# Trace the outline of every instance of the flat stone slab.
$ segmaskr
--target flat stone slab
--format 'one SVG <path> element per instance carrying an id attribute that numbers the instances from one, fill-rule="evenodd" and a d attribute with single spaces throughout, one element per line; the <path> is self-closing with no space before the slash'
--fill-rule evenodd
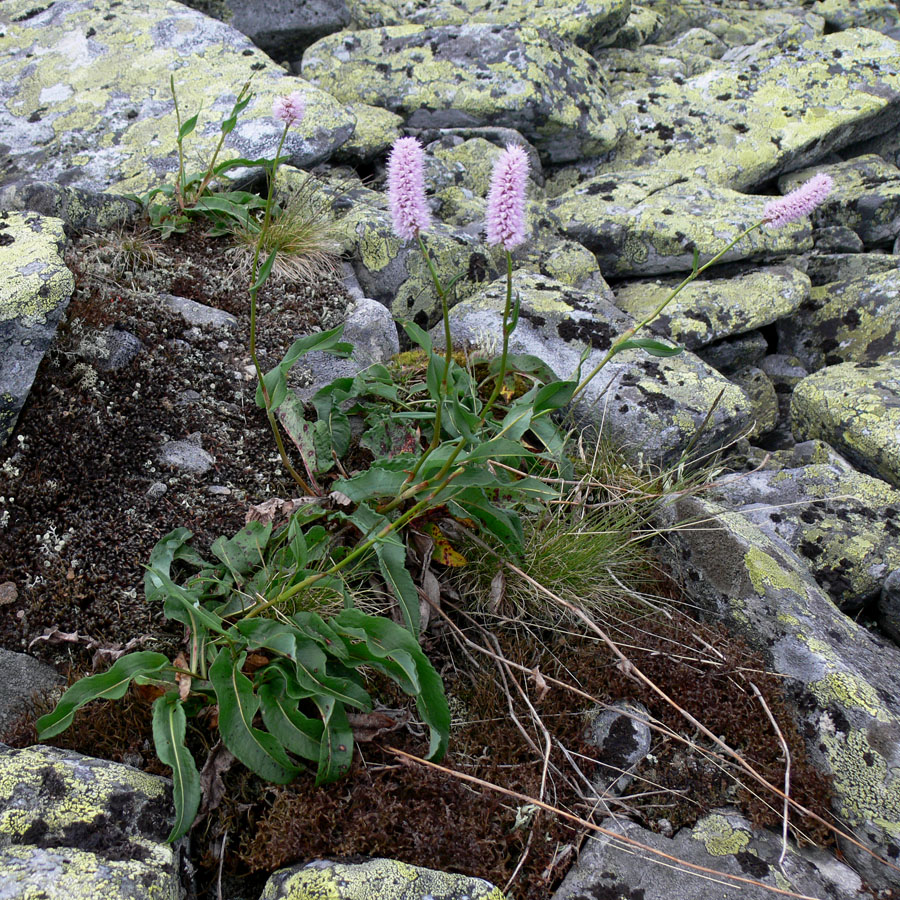
<path id="1" fill-rule="evenodd" d="M 830 444 L 863 472 L 880 477 L 895 487 L 900 487 L 900 357 L 888 357 L 877 363 L 846 363 L 828 367 L 807 377 L 794 388 L 791 405 L 792 429 L 798 440 L 820 439 Z"/>
<path id="2" fill-rule="evenodd" d="M 270 877 L 260 900 L 309 900 L 319 897 L 335 900 L 367 900 L 376 896 L 380 900 L 503 900 L 503 895 L 499 888 L 482 879 L 456 874 L 446 873 L 387 859 L 375 858 L 362 863 L 343 863 L 328 861 L 314 861 L 303 865 L 281 870 Z"/>
<path id="3" fill-rule="evenodd" d="M 614 172 L 593 177 L 548 203 L 548 207 L 560 220 L 563 233 L 594 251 L 603 275 L 623 277 L 691 271 L 695 248 L 702 266 L 749 227 L 762 219 L 763 207 L 770 198 L 748 195 L 694 178 L 686 179 L 665 168 L 650 175 L 632 171 L 618 175 Z M 720 259 L 724 263 L 779 254 L 799 253 L 812 248 L 810 225 L 808 218 L 776 230 L 759 228 L 741 240 Z"/>
<path id="4" fill-rule="evenodd" d="M 900 268 L 890 268 L 883 272 L 877 272 L 813 287 L 798 315 L 784 318 L 777 323 L 779 349 L 796 357 L 811 371 L 845 362 L 876 362 L 882 357 L 900 353 Z"/>
<path id="5" fill-rule="evenodd" d="M 630 0 L 551 0 L 537 4 L 529 0 L 443 0 L 410 4 L 402 0 L 348 0 L 352 28 L 363 29 L 410 24 L 433 25 L 463 25 L 471 22 L 505 25 L 517 25 L 526 22 L 533 27 L 544 29 L 589 50 L 607 43 L 628 17 L 631 7 Z"/>
<path id="6" fill-rule="evenodd" d="M 692 351 L 717 340 L 757 329 L 793 314 L 809 296 L 811 282 L 805 274 L 792 267 L 769 267 L 756 270 L 733 278 L 696 280 L 684 288 L 649 327 L 653 331 Z M 616 289 L 616 304 L 638 321 L 654 311 L 679 284 L 678 278 L 651 282 L 644 281 L 625 284 Z"/>
<path id="7" fill-rule="evenodd" d="M 67 0 L 41 7 L 28 0 L 9 0 L 2 5 L 5 24 L 4 53 L 0 63 L 0 122 L 7 160 L 0 172 L 0 181 L 39 179 L 90 189 L 140 193 L 177 173 L 175 109 L 168 82 L 173 75 L 183 120 L 202 110 L 196 130 L 185 139 L 189 159 L 208 158 L 219 138 L 221 120 L 230 112 L 241 86 L 252 76 L 253 98 L 227 139 L 221 157 L 272 158 L 284 125 L 271 117 L 273 99 L 300 89 L 308 99 L 304 122 L 290 130 L 283 151 L 293 165 L 306 166 L 324 160 L 353 133 L 354 121 L 338 100 L 286 73 L 236 30 L 172 0 L 144 0 L 110 7 L 105 16 L 91 0 Z"/>
<path id="8" fill-rule="evenodd" d="M 642 89 L 616 97 L 630 128 L 616 147 L 611 169 L 628 169 L 659 164 L 691 176 L 740 190 L 760 184 L 773 176 L 818 162 L 825 153 L 895 128 L 900 120 L 900 44 L 875 31 L 855 27 L 756 57 L 753 69 L 743 61 L 726 64 L 677 84 L 674 79 L 657 84 L 650 93 Z"/>
<path id="9" fill-rule="evenodd" d="M 4 276 L 0 283 L 0 445 L 5 444 L 12 433 L 19 414 L 24 405 L 41 361 L 53 340 L 58 325 L 74 290 L 74 279 L 62 257 L 66 241 L 62 220 L 32 213 L 0 212 L 0 270 Z"/>
<path id="10" fill-rule="evenodd" d="M 550 162 L 562 162 L 602 154 L 614 147 L 626 124 L 607 96 L 603 74 L 595 60 L 582 50 L 545 32 L 526 27 L 467 24 L 459 26 L 402 25 L 331 35 L 313 44 L 303 56 L 302 76 L 346 103 L 361 102 L 399 113 L 412 128 L 496 125 L 517 129 Z"/>
<path id="11" fill-rule="evenodd" d="M 678 460 L 711 410 L 709 421 L 697 443 L 697 454 L 720 447 L 748 427 L 753 413 L 745 393 L 689 352 L 670 358 L 652 358 L 641 350 L 627 350 L 617 354 L 586 388 L 574 411 L 583 424 L 600 427 L 629 459 L 664 465 Z M 634 323 L 632 319 L 598 296 L 575 290 L 560 282 L 521 270 L 514 272 L 512 289 L 519 294 L 521 309 L 517 327 L 510 340 L 510 352 L 534 355 L 545 361 L 560 378 L 569 378 L 576 370 L 583 350 L 590 350 L 581 372 L 586 376 L 600 361 L 614 340 Z M 503 277 L 451 309 L 450 317 L 453 342 L 498 354 L 507 284 Z M 437 347 L 443 344 L 443 329 L 439 325 L 431 333 Z"/>

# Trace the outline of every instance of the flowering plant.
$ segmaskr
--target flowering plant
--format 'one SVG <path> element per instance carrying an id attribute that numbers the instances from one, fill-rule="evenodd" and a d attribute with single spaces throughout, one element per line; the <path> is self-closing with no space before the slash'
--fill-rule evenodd
<path id="1" fill-rule="evenodd" d="M 263 210 L 250 276 L 250 353 L 258 378 L 256 402 L 268 419 L 285 468 L 306 496 L 261 513 L 236 535 L 215 540 L 206 557 L 191 546 L 191 532 L 179 527 L 161 539 L 151 553 L 145 578 L 145 597 L 186 628 L 187 649 L 173 660 L 148 650 L 121 656 L 107 672 L 82 679 L 67 690 L 54 710 L 38 721 L 39 737 L 48 738 L 67 728 L 79 708 L 95 698 L 122 698 L 132 682 L 153 686 L 153 735 L 159 759 L 172 768 L 176 819 L 169 840 L 184 836 L 194 820 L 201 800 L 199 770 L 186 744 L 188 717 L 213 718 L 230 753 L 259 775 L 279 784 L 295 778 L 304 759 L 315 764 L 317 784 L 337 778 L 349 770 L 354 738 L 347 710 L 372 708 L 361 670 L 370 669 L 390 678 L 412 698 L 429 732 L 429 757 L 440 757 L 448 745 L 450 715 L 441 680 L 419 646 L 424 607 L 414 574 L 466 562 L 445 534 L 458 522 L 518 555 L 524 542 L 520 511 L 544 508 L 559 495 L 553 483 L 567 476 L 566 436 L 551 417 L 578 396 L 615 353 L 635 347 L 663 357 L 681 350 L 634 334 L 659 316 L 678 293 L 740 239 L 764 224 L 775 229 L 808 213 L 830 190 L 830 179 L 820 175 L 789 196 L 768 203 L 761 219 L 700 268 L 696 259 L 691 273 L 652 314 L 621 335 L 592 373 L 559 381 L 541 360 L 508 353 L 520 310 L 512 289 L 513 250 L 526 239 L 525 200 L 529 161 L 521 146 L 508 145 L 495 162 L 487 201 L 486 242 L 503 248 L 508 269 L 500 356 L 476 366 L 454 356 L 448 316 L 453 283 L 443 283 L 424 240 L 432 222 L 424 188 L 423 147 L 411 136 L 398 140 L 388 160 L 388 194 L 394 229 L 402 240 L 416 240 L 427 263 L 441 304 L 445 347 L 436 353 L 429 335 L 411 321 L 401 325 L 424 357 L 424 380 L 407 383 L 386 366 L 373 365 L 353 376 L 336 379 L 313 396 L 310 410 L 287 387 L 287 373 L 302 356 L 316 350 L 345 355 L 353 348 L 341 341 L 342 327 L 298 339 L 274 368 L 264 373 L 257 352 L 257 295 L 273 268 L 277 249 L 260 261 L 274 206 L 275 182 L 287 131 L 302 120 L 306 107 L 301 93 L 276 100 L 272 114 L 285 125 L 274 160 L 216 162 L 220 147 L 249 98 L 246 84 L 223 126 L 218 149 L 203 175 L 185 177 L 181 144 L 198 117 L 178 123 L 179 171 L 175 185 L 151 191 L 147 202 L 162 193 L 170 202 L 147 207 L 152 221 L 163 230 L 179 230 L 195 216 L 241 218 L 257 207 Z M 208 191 L 212 179 L 233 165 L 264 165 L 269 173 L 268 197 L 249 201 Z M 359 586 L 379 577 L 399 609 L 398 621 L 357 609 Z M 351 416 L 361 425 L 358 444 L 376 457 L 367 470 L 348 473 L 339 465 L 352 444 Z M 303 463 L 295 468 L 288 455 L 283 428 Z"/>

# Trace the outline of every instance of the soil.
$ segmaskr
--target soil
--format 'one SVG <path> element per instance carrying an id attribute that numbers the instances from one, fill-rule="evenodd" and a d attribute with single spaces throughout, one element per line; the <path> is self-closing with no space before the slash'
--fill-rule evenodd
<path id="1" fill-rule="evenodd" d="M 128 645 L 177 654 L 185 635 L 144 600 L 142 567 L 158 539 L 176 527 L 189 527 L 202 553 L 217 536 L 238 531 L 250 506 L 271 498 L 295 496 L 294 486 L 281 467 L 265 417 L 254 403 L 255 377 L 249 368 L 247 287 L 235 277 L 226 240 L 194 232 L 161 242 L 140 232 L 81 239 L 68 253 L 77 286 L 53 350 L 47 355 L 12 439 L 0 453 L 4 488 L 0 500 L 0 582 L 13 582 L 15 596 L 0 615 L 0 646 L 51 661 L 73 679 L 89 672 L 97 649 Z M 224 800 L 192 833 L 197 898 L 215 898 L 220 876 L 229 898 L 257 898 L 266 877 L 276 868 L 319 857 L 383 856 L 488 878 L 519 900 L 545 900 L 559 883 L 584 838 L 584 830 L 518 801 L 437 771 L 402 763 L 391 746 L 422 757 L 427 746 L 404 696 L 376 681 L 371 692 L 401 727 L 364 741 L 361 732 L 352 773 L 338 784 L 315 789 L 306 773 L 286 788 L 268 785 L 237 764 L 223 771 Z M 672 601 L 672 618 L 625 615 L 617 627 L 623 644 L 636 648 L 634 660 L 734 747 L 746 751 L 771 782 L 780 783 L 780 745 L 759 726 L 764 717 L 742 674 L 750 670 L 792 747 L 792 795 L 827 816 L 829 786 L 806 765 L 802 741 L 793 729 L 777 679 L 762 674 L 763 662 L 719 629 L 700 625 L 678 612 L 678 587 L 663 580 L 658 587 Z M 459 641 L 457 631 L 446 627 L 425 635 L 423 647 L 445 679 L 455 718 L 446 766 L 535 798 L 542 790 L 545 739 L 506 673 Z M 650 829 L 677 829 L 718 805 L 738 804 L 759 824 L 777 824 L 779 818 L 704 757 L 658 734 L 644 775 L 667 793 L 647 796 L 640 780 L 621 804 Z M 508 659 L 575 686 L 601 700 L 639 698 L 677 734 L 688 733 L 679 717 L 637 689 L 595 643 L 570 635 L 516 626 L 494 628 L 498 647 Z M 545 693 L 536 677 L 521 682 L 553 736 L 547 800 L 582 817 L 591 816 L 595 806 L 584 785 L 594 770 L 584 734 L 589 703 L 556 686 Z M 289 284 L 270 279 L 260 297 L 260 346 L 264 369 L 273 366 L 296 335 L 337 325 L 350 299 L 338 278 L 324 273 L 312 283 Z M 167 774 L 152 752 L 149 701 L 134 691 L 121 702 L 90 704 L 53 743 Z M 235 327 L 193 327 L 168 307 L 167 293 L 189 298 L 237 317 Z M 215 461 L 204 475 L 172 468 L 159 460 L 166 441 L 198 443 Z M 41 699 L 4 739 L 20 747 L 34 741 L 33 717 L 48 709 Z M 199 765 L 214 751 L 215 735 L 196 724 L 188 739 Z M 451 618 L 473 641 L 486 643 L 480 620 L 449 610 Z M 110 350 L 136 345 L 130 335 L 141 343 L 134 358 L 111 369 Z M 672 658 L 672 646 L 691 650 Z"/>

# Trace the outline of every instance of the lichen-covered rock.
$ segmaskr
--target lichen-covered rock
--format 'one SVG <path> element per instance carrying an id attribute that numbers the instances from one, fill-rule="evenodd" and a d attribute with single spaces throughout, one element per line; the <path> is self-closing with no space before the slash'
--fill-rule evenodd
<path id="1" fill-rule="evenodd" d="M 798 556 L 805 559 L 818 584 L 826 589 L 835 603 L 845 611 L 854 612 L 880 594 L 885 580 L 892 570 L 900 567 L 900 493 L 881 480 L 835 465 L 822 463 L 748 473 L 714 487 L 709 497 L 741 512 L 771 536 L 776 535 L 785 541 Z"/>
<path id="2" fill-rule="evenodd" d="M 62 220 L 67 234 L 106 231 L 117 226 L 134 222 L 140 216 L 140 205 L 134 201 L 124 197 L 111 194 L 102 194 L 74 187 L 39 181 L 25 181 L 7 185 L 0 190 L 0 209 L 32 212 Z"/>
<path id="3" fill-rule="evenodd" d="M 543 31 L 525 27 L 468 24 L 457 26 L 402 25 L 328 36 L 307 49 L 302 64 L 302 76 L 344 102 L 365 102 L 402 115 L 413 128 L 496 125 L 517 129 L 547 159 L 556 163 L 604 153 L 614 146 L 624 128 L 624 120 L 608 99 L 603 76 L 596 62 L 586 52 Z"/>
<path id="4" fill-rule="evenodd" d="M 626 21 L 615 34 L 612 43 L 614 47 L 634 49 L 655 40 L 660 31 L 663 21 L 659 13 L 641 4 L 634 2 L 631 7 L 631 11 Z"/>
<path id="5" fill-rule="evenodd" d="M 900 13 L 892 0 L 818 0 L 815 5 L 815 12 L 823 18 L 831 30 L 841 30 L 854 27 L 863 27 L 885 32 L 892 33 L 900 29 Z"/>
<path id="6" fill-rule="evenodd" d="M 873 362 L 885 356 L 900 352 L 900 268 L 893 268 L 883 273 L 812 287 L 799 315 L 786 317 L 777 323 L 779 349 L 796 357 L 811 371 L 844 362 Z"/>
<path id="7" fill-rule="evenodd" d="M 755 330 L 719 340 L 698 349 L 696 354 L 712 367 L 726 374 L 746 366 L 759 366 L 764 358 L 768 348 L 768 342 L 760 330 Z"/>
<path id="8" fill-rule="evenodd" d="M 157 844 L 146 847 L 144 857 L 108 858 L 102 854 L 63 846 L 45 848 L 28 844 L 0 847 L 0 872 L 3 880 L 0 892 L 2 900 L 114 900 L 181 900 L 183 893 L 173 862 L 173 851 L 165 845 Z"/>
<path id="9" fill-rule="evenodd" d="M 753 425 L 748 437 L 755 438 L 771 432 L 779 422 L 779 405 L 774 385 L 765 373 L 759 367 L 747 366 L 729 373 L 729 379 L 743 390 L 750 402 L 753 416 Z"/>
<path id="10" fill-rule="evenodd" d="M 595 253 L 602 272 L 607 276 L 628 276 L 690 271 L 696 249 L 701 265 L 720 253 L 726 246 L 761 218 L 766 198 L 746 195 L 730 189 L 694 179 L 686 179 L 667 168 L 648 176 L 646 172 L 598 175 L 549 202 L 548 207 L 561 221 L 564 234 L 584 244 Z M 801 251 L 812 247 L 809 222 L 805 220 L 787 225 L 779 230 L 758 229 L 743 238 L 721 258 L 721 263 Z"/>
<path id="11" fill-rule="evenodd" d="M 267 882 L 261 900 L 359 900 L 503 900 L 503 893 L 496 887 L 482 879 L 423 868 L 388 859 L 372 859 L 362 863 L 342 863 L 327 861 L 316 861 L 276 872 Z"/>
<path id="12" fill-rule="evenodd" d="M 574 410 L 585 425 L 600 427 L 629 459 L 664 465 L 678 460 L 711 410 L 709 420 L 697 443 L 697 453 L 721 447 L 750 424 L 750 405 L 744 393 L 690 353 L 664 359 L 652 358 L 640 350 L 627 350 L 617 354 L 586 388 Z M 591 348 L 582 371 L 585 376 L 599 363 L 615 338 L 633 324 L 632 319 L 596 295 L 583 293 L 542 276 L 519 269 L 514 274 L 513 288 L 520 298 L 520 319 L 510 341 L 511 352 L 539 356 L 560 378 L 569 378 L 576 371 L 582 351 Z M 504 277 L 453 308 L 450 317 L 453 342 L 497 352 L 507 285 Z M 436 346 L 442 346 L 444 332 L 439 326 L 431 332 Z"/>
<path id="13" fill-rule="evenodd" d="M 900 486 L 900 357 L 889 357 L 877 363 L 846 363 L 828 367 L 807 377 L 794 389 L 791 406 L 792 428 L 798 440 L 819 438 L 830 444 L 863 471 L 882 478 L 896 487 Z"/>
<path id="14" fill-rule="evenodd" d="M 653 331 L 691 350 L 695 350 L 720 339 L 769 325 L 779 319 L 792 316 L 809 296 L 810 284 L 808 277 L 797 269 L 786 267 L 768 267 L 727 279 L 712 278 L 695 281 L 685 287 L 650 326 Z M 676 279 L 627 283 L 616 290 L 616 304 L 638 321 L 654 311 L 679 284 Z"/>
<path id="15" fill-rule="evenodd" d="M 630 0 L 549 0 L 536 4 L 530 0 L 418 0 L 412 3 L 401 0 L 348 0 L 352 25 L 355 29 L 368 29 L 394 25 L 414 24 L 429 25 L 462 25 L 470 23 L 516 26 L 526 22 L 533 27 L 544 29 L 589 50 L 607 43 L 628 17 L 631 7 Z"/>
<path id="16" fill-rule="evenodd" d="M 900 256 L 879 252 L 845 253 L 792 257 L 784 262 L 802 269 L 809 276 L 813 287 L 840 281 L 846 281 L 896 270 L 900 265 Z"/>
<path id="17" fill-rule="evenodd" d="M 781 177 L 778 182 L 781 193 L 788 193 L 818 172 L 825 172 L 832 178 L 834 186 L 822 204 L 812 214 L 813 223 L 818 227 L 829 225 L 843 225 L 850 228 L 866 245 L 892 242 L 900 232 L 900 169 L 874 154 L 868 154 L 841 163 L 812 167 Z"/>
<path id="18" fill-rule="evenodd" d="M 92 758 L 70 751 L 43 746 L 19 750 L 0 745 L 0 847 L 12 844 L 31 844 L 41 848 L 62 847 L 88 850 L 110 859 L 150 859 L 152 844 L 164 842 L 171 826 L 172 808 L 166 780 L 123 765 Z"/>
<path id="19" fill-rule="evenodd" d="M 599 796 L 621 795 L 633 781 L 633 772 L 650 751 L 652 743 L 652 734 L 649 724 L 651 717 L 649 711 L 641 703 L 617 701 L 601 709 L 591 716 L 584 734 L 584 741 L 593 748 L 591 754 L 596 767 L 592 783 Z"/>
<path id="20" fill-rule="evenodd" d="M 353 164 L 368 162 L 386 151 L 401 135 L 402 117 L 387 110 L 361 103 L 349 104 L 349 108 L 356 121 L 356 126 L 352 137 L 338 148 L 333 156 L 335 162 L 345 162 Z"/>
<path id="21" fill-rule="evenodd" d="M 62 220 L 32 213 L 0 212 L 0 270 L 5 274 L 0 286 L 0 446 L 8 440 L 29 392 L 39 365 L 52 341 L 61 318 L 74 290 L 74 278 L 61 257 L 66 241 Z"/>
<path id="22" fill-rule="evenodd" d="M 190 158 L 208 158 L 219 138 L 221 121 L 231 109 L 241 86 L 251 77 L 254 96 L 226 141 L 220 159 L 238 156 L 250 159 L 273 156 L 283 125 L 271 116 L 273 98 L 302 88 L 308 104 L 304 121 L 290 131 L 282 151 L 295 166 L 311 165 L 326 158 L 352 134 L 354 121 L 342 105 L 323 91 L 290 77 L 234 29 L 171 0 L 141 0 L 127 4 L 73 0 L 37 7 L 29 0 L 10 0 L 3 5 L 5 19 L 4 54 L 0 62 L 0 120 L 7 159 L 0 182 L 29 177 L 95 190 L 142 192 L 177 173 L 176 116 L 168 80 L 173 76 L 183 118 L 202 112 L 196 129 L 186 140 Z"/>
<path id="23" fill-rule="evenodd" d="M 666 522 L 703 521 L 702 529 L 682 526 L 668 534 L 662 554 L 691 588 L 692 600 L 718 620 L 725 621 L 768 657 L 775 671 L 783 674 L 785 689 L 795 702 L 801 732 L 806 735 L 808 752 L 816 765 L 833 778 L 834 811 L 840 821 L 864 846 L 887 860 L 896 860 L 900 849 L 900 703 L 896 690 L 896 674 L 900 661 L 900 651 L 844 615 L 818 587 L 804 564 L 782 540 L 771 538 L 741 514 L 695 497 L 680 499 L 662 513 Z M 845 857 L 873 888 L 896 885 L 895 873 L 849 842 L 840 841 Z"/>
<path id="24" fill-rule="evenodd" d="M 642 89 L 616 97 L 630 128 L 617 145 L 610 167 L 621 171 L 656 164 L 739 190 L 754 186 L 778 174 L 818 162 L 826 152 L 892 129 L 900 122 L 900 43 L 867 29 L 852 29 L 805 42 L 758 61 L 752 68 L 740 61 L 729 65 L 723 60 L 716 68 L 687 80 L 677 79 L 657 85 L 651 94 Z"/>
<path id="25" fill-rule="evenodd" d="M 801 850 L 789 840 L 783 865 L 779 863 L 782 850 L 781 837 L 770 831 L 755 828 L 735 810 L 721 809 L 704 816 L 692 827 L 681 829 L 672 839 L 652 832 L 623 817 L 604 819 L 600 825 L 615 835 L 621 835 L 668 855 L 659 865 L 652 864 L 657 857 L 645 851 L 623 852 L 613 835 L 596 834 L 586 845 L 576 864 L 553 896 L 553 900 L 581 900 L 585 898 L 641 898 L 645 900 L 717 900 L 738 896 L 745 900 L 769 900 L 773 895 L 771 888 L 834 900 L 855 900 L 861 895 L 862 881 L 853 870 L 820 852 Z M 672 858 L 745 879 L 762 882 L 768 889 L 671 865 Z"/>

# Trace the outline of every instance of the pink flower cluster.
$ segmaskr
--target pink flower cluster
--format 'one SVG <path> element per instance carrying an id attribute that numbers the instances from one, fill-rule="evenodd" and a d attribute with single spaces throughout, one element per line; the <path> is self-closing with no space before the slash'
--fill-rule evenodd
<path id="1" fill-rule="evenodd" d="M 818 173 L 788 195 L 766 203 L 763 213 L 763 220 L 771 229 L 778 229 L 791 222 L 806 216 L 822 203 L 833 188 L 833 179 L 825 173 Z"/>
<path id="2" fill-rule="evenodd" d="M 273 117 L 282 121 L 289 126 L 299 123 L 302 119 L 305 113 L 306 107 L 306 102 L 304 94 L 297 90 L 289 95 L 276 98 L 273 103 Z"/>
<path id="3" fill-rule="evenodd" d="M 388 160 L 388 198 L 395 233 L 402 239 L 407 240 L 415 239 L 419 232 L 427 230 L 431 224 L 430 211 L 425 197 L 423 147 L 415 137 L 404 137 L 397 140 L 394 144 Z"/>
<path id="4" fill-rule="evenodd" d="M 487 200 L 486 231 L 487 243 L 491 246 L 501 244 L 508 252 L 523 243 L 526 235 L 525 222 L 525 194 L 529 165 L 526 151 L 519 145 L 509 144 L 497 160 L 493 168 L 491 184 Z"/>

